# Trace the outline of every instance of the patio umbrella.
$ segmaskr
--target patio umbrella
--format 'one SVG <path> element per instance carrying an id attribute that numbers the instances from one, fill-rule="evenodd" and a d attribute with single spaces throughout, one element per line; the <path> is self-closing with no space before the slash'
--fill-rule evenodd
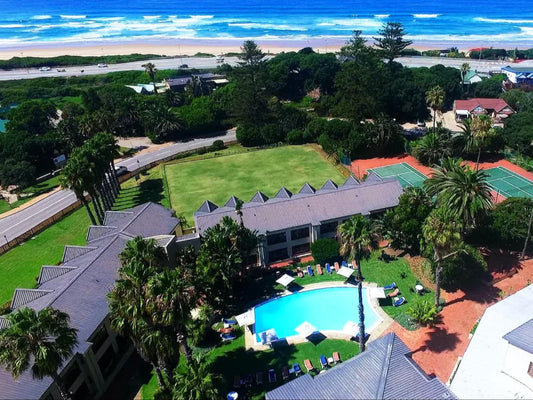
<path id="1" fill-rule="evenodd" d="M 345 325 L 342 330 L 343 332 L 351 335 L 352 336 L 356 336 L 359 332 L 359 325 L 356 323 L 352 321 L 347 321 Z"/>
<path id="2" fill-rule="evenodd" d="M 275 329 L 272 328 L 260 333 L 259 336 L 261 339 L 261 343 L 264 344 L 269 344 L 274 341 L 278 340 L 278 338 Z"/>
<path id="3" fill-rule="evenodd" d="M 253 325 L 255 322 L 255 316 L 254 309 L 251 309 L 247 311 L 246 312 L 236 316 L 237 323 L 242 327 L 243 326 Z"/>
<path id="4" fill-rule="evenodd" d="M 342 266 L 338 272 L 338 274 L 339 274 L 347 278 L 349 278 L 355 271 L 354 269 L 344 266 L 343 267 Z"/>
<path id="5" fill-rule="evenodd" d="M 374 298 L 383 299 L 387 297 L 386 295 L 383 287 L 370 287 L 369 290 L 369 294 L 371 298 Z"/>
<path id="6" fill-rule="evenodd" d="M 317 331 L 317 328 L 307 321 L 306 321 L 302 323 L 302 324 L 295 328 L 296 332 L 300 335 L 304 337 L 306 337 L 310 336 Z"/>
<path id="7" fill-rule="evenodd" d="M 286 287 L 287 287 L 295 280 L 294 277 L 291 276 L 287 274 L 285 274 L 275 281 L 276 282 Z"/>

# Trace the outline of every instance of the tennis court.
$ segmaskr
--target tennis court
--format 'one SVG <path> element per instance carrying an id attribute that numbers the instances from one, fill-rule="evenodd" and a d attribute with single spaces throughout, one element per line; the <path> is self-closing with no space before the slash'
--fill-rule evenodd
<path id="1" fill-rule="evenodd" d="M 487 181 L 490 186 L 497 192 L 507 198 L 512 197 L 524 197 L 533 198 L 533 182 L 504 167 L 497 167 L 485 170 L 489 177 Z"/>
<path id="2" fill-rule="evenodd" d="M 423 183 L 427 178 L 425 175 L 418 171 L 407 163 L 400 163 L 371 169 L 366 170 L 373 173 L 381 178 L 394 178 L 398 179 L 402 187 L 406 187 L 410 186 L 421 187 Z"/>

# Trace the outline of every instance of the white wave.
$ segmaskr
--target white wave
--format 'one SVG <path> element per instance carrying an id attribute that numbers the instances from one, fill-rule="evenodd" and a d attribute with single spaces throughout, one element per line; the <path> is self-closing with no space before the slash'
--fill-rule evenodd
<path id="1" fill-rule="evenodd" d="M 377 14 L 373 16 L 376 18 L 387 18 L 391 15 L 389 14 Z"/>
<path id="2" fill-rule="evenodd" d="M 413 14 L 413 17 L 420 19 L 427 19 L 432 18 L 436 18 L 441 14 Z"/>
<path id="3" fill-rule="evenodd" d="M 481 17 L 477 17 L 473 19 L 476 21 L 492 23 L 502 23 L 517 24 L 522 23 L 533 24 L 533 20 L 510 19 L 494 19 Z"/>
<path id="4" fill-rule="evenodd" d="M 143 19 L 148 20 L 156 20 L 161 18 L 160 14 L 155 16 L 143 16 Z"/>
<path id="5" fill-rule="evenodd" d="M 197 19 L 210 19 L 214 18 L 214 15 L 190 15 L 190 18 Z"/>
<path id="6" fill-rule="evenodd" d="M 94 18 L 95 21 L 118 21 L 123 20 L 126 18 L 124 17 L 97 17 L 99 18 Z"/>
<path id="7" fill-rule="evenodd" d="M 492 43 L 504 43 L 524 42 L 523 45 L 529 45 L 529 42 L 533 41 L 533 27 L 520 27 L 520 32 L 484 35 L 483 34 L 461 35 L 447 34 L 425 35 L 406 35 L 407 39 L 417 42 L 423 41 L 434 42 L 448 42 L 467 43 L 471 42 L 477 44 L 482 43 L 485 45 L 489 45 Z"/>
<path id="8" fill-rule="evenodd" d="M 317 26 L 335 26 L 335 23 L 327 22 L 321 22 L 323 23 L 318 23 Z"/>
<path id="9" fill-rule="evenodd" d="M 23 28 L 26 26 L 22 24 L 2 24 L 1 26 L 0 24 L 0 29 L 6 29 L 19 28 Z"/>
<path id="10" fill-rule="evenodd" d="M 37 20 L 43 20 L 50 19 L 53 17 L 50 15 L 35 15 L 37 16 L 33 16 L 32 19 Z"/>
<path id="11" fill-rule="evenodd" d="M 299 27 L 283 24 L 280 25 L 263 23 L 228 23 L 228 26 L 239 27 L 245 29 L 268 29 L 275 30 L 296 31 L 307 31 L 307 28 Z"/>
<path id="12" fill-rule="evenodd" d="M 354 18 L 352 19 L 339 19 L 331 21 L 336 25 L 343 26 L 354 28 L 357 27 L 381 27 L 382 22 L 374 19 L 366 18 Z"/>
<path id="13" fill-rule="evenodd" d="M 63 19 L 85 19 L 86 17 L 86 15 L 61 15 L 59 16 Z"/>

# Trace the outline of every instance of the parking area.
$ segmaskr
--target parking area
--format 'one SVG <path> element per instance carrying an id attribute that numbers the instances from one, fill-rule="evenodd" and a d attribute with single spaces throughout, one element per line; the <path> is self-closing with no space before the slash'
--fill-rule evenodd
<path id="1" fill-rule="evenodd" d="M 381 178 L 397 178 L 403 187 L 421 187 L 423 183 L 428 177 L 418 171 L 410 165 L 406 163 L 398 163 L 390 165 L 381 167 L 373 168 L 366 170 L 370 173 L 374 173 Z"/>

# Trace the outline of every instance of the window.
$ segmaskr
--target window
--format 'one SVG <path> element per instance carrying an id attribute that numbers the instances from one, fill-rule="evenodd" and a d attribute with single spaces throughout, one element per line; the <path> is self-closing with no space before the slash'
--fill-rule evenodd
<path id="1" fill-rule="evenodd" d="M 268 234 L 267 239 L 267 244 L 269 245 L 273 245 L 286 242 L 286 233 L 284 232 L 279 232 L 281 233 Z"/>
<path id="2" fill-rule="evenodd" d="M 320 232 L 322 235 L 325 234 L 336 232 L 338 223 L 335 221 L 332 222 L 326 223 L 321 224 L 320 228 Z"/>
<path id="3" fill-rule="evenodd" d="M 112 371 L 113 366 L 114 362 L 115 354 L 112 346 L 109 346 L 109 347 L 101 357 L 98 361 L 98 365 L 102 374 L 104 377 L 104 379 L 106 379 L 108 374 Z"/>
<path id="4" fill-rule="evenodd" d="M 96 355 L 101 346 L 103 345 L 106 340 L 108 336 L 105 326 L 105 325 L 102 324 L 96 331 L 92 336 L 90 340 L 89 340 L 92 344 L 92 349 L 94 354 Z"/>
<path id="5" fill-rule="evenodd" d="M 311 252 L 310 251 L 310 245 L 309 243 L 305 243 L 300 245 L 294 246 L 292 248 L 292 253 L 294 255 L 292 256 Z"/>
<path id="6" fill-rule="evenodd" d="M 531 362 L 530 361 L 527 373 L 532 377 L 533 377 L 533 363 Z"/>
<path id="7" fill-rule="evenodd" d="M 291 240 L 297 240 L 307 238 L 309 237 L 309 227 L 305 227 L 305 228 L 296 229 L 291 231 Z"/>
<path id="8" fill-rule="evenodd" d="M 286 259 L 290 258 L 288 256 L 287 248 L 282 248 L 284 249 L 273 250 L 275 251 L 270 251 L 268 255 L 270 263 Z"/>
<path id="9" fill-rule="evenodd" d="M 73 361 L 66 371 L 62 374 L 63 376 L 63 381 L 66 388 L 69 389 L 72 385 L 77 380 L 81 373 L 78 363 L 76 359 L 73 360 Z"/>

